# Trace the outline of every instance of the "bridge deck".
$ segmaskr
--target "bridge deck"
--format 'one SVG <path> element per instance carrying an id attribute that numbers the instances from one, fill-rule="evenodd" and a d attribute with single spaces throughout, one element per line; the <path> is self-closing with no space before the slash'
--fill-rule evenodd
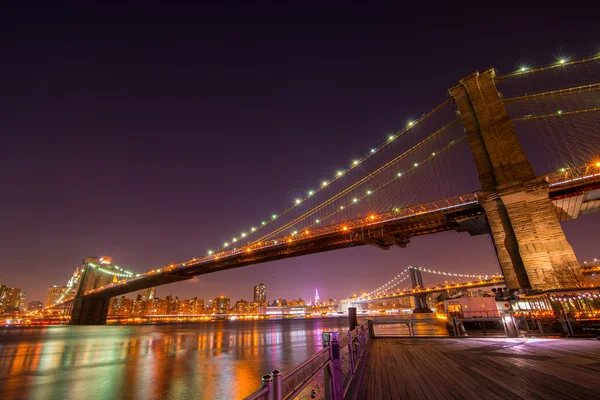
<path id="1" fill-rule="evenodd" d="M 355 399 L 444 399 L 582 399 L 600 398 L 600 342 L 589 339 L 407 339 L 377 338 L 372 343 L 368 362 L 362 377 L 360 388 Z"/>

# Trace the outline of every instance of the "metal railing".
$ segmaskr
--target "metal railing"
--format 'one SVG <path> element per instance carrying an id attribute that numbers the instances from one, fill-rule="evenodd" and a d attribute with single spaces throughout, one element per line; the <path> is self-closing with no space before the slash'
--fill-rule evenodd
<path id="1" fill-rule="evenodd" d="M 343 399 L 356 375 L 359 365 L 366 360 L 368 348 L 371 339 L 366 322 L 353 330 L 343 334 L 341 338 L 337 332 L 328 332 L 323 334 L 325 348 L 316 353 L 311 357 L 288 372 L 284 374 L 277 370 L 262 377 L 262 386 L 256 391 L 244 398 L 244 400 L 290 400 L 299 396 L 322 373 L 325 393 L 325 398 L 335 400 Z"/>

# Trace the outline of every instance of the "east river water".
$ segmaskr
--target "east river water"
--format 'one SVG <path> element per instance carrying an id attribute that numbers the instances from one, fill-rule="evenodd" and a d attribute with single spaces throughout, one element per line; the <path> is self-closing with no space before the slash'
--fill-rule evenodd
<path id="1" fill-rule="evenodd" d="M 346 317 L 326 319 L 269 320 L 257 321 L 219 321 L 194 324 L 160 325 L 59 326 L 37 328 L 0 328 L 0 399 L 75 399 L 80 400 L 111 399 L 241 399 L 259 387 L 261 375 L 274 369 L 289 370 L 322 347 L 321 336 L 322 331 L 346 331 L 348 322 Z"/>

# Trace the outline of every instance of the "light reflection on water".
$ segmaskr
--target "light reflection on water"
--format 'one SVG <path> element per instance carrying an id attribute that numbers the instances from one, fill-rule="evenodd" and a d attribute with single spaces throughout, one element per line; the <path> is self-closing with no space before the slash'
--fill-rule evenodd
<path id="1" fill-rule="evenodd" d="M 241 398 L 259 387 L 262 374 L 277 368 L 287 371 L 322 347 L 321 331 L 346 331 L 347 318 L 327 319 L 251 321 L 219 321 L 208 323 L 177 325 L 105 326 L 73 326 L 21 329 L 0 329 L 0 399 L 230 399 Z"/>

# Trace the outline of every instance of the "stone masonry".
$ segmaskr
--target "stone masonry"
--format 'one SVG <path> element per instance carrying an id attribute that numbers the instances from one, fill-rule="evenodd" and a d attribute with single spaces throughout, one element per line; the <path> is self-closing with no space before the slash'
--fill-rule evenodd
<path id="1" fill-rule="evenodd" d="M 512 124 L 507 114 L 494 81 L 495 71 L 491 69 L 481 73 L 475 73 L 461 80 L 459 84 L 448 91 L 455 100 L 465 128 L 467 139 L 476 164 L 483 193 L 480 200 L 488 219 L 497 254 L 507 285 L 511 289 L 523 288 L 542 289 L 553 288 L 552 272 L 557 268 L 578 263 L 575 255 L 565 236 L 549 196 L 547 183 L 537 178 L 525 154 Z"/>

